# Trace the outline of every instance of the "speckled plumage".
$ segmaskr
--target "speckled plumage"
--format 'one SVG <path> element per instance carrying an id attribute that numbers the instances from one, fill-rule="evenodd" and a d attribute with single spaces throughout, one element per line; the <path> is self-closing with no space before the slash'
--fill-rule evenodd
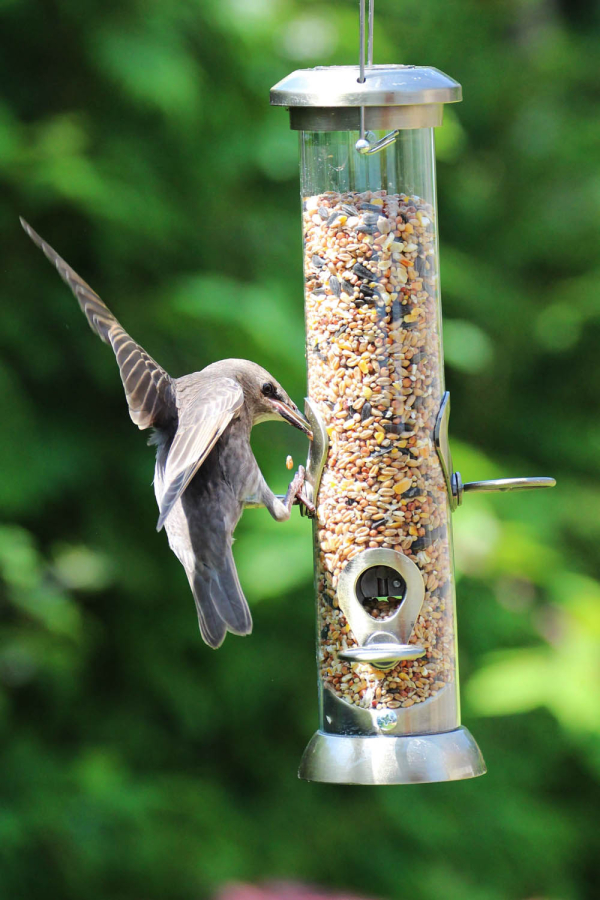
<path id="1" fill-rule="evenodd" d="M 165 526 L 170 546 L 185 569 L 196 604 L 201 634 L 207 645 L 219 647 L 228 631 L 245 636 L 253 629 L 251 615 L 238 579 L 231 548 L 234 530 L 246 501 L 251 498 L 263 503 L 277 521 L 287 520 L 296 497 L 302 498 L 303 468 L 295 476 L 283 502 L 274 495 L 264 480 L 250 446 L 251 426 L 267 419 L 284 419 L 309 434 L 308 425 L 286 393 L 267 371 L 249 360 L 233 359 L 219 361 L 194 374 L 173 380 L 125 331 L 100 298 L 23 219 L 24 230 L 43 251 L 75 295 L 93 330 L 115 351 L 131 417 L 140 429 L 155 428 L 150 442 L 157 446 L 154 486 L 159 510 L 158 530 Z"/>

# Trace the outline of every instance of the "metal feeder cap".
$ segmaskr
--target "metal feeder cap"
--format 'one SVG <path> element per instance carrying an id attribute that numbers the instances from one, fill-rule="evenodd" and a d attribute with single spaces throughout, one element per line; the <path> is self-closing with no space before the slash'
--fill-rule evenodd
<path id="1" fill-rule="evenodd" d="M 365 80 L 362 84 L 358 80 L 360 73 L 359 65 L 348 66 L 318 67 L 294 71 L 270 90 L 270 105 L 289 107 L 358 107 L 409 106 L 458 102 L 463 98 L 460 84 L 436 68 L 405 65 L 384 65 L 370 66 L 365 69 Z"/>

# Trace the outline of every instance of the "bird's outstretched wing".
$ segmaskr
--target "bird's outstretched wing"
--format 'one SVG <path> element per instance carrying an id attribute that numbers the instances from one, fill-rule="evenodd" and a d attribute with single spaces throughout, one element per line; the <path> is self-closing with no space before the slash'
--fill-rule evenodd
<path id="1" fill-rule="evenodd" d="M 238 415 L 244 401 L 243 391 L 238 382 L 231 378 L 221 377 L 196 387 L 193 402 L 188 402 L 180 412 L 178 427 L 169 451 L 163 477 L 165 489 L 159 504 L 160 513 L 156 529 L 161 530 L 168 515 L 232 419 Z"/>
<path id="2" fill-rule="evenodd" d="M 28 235 L 56 268 L 61 277 L 73 292 L 93 331 L 106 343 L 111 345 L 118 363 L 131 418 L 140 429 L 167 424 L 176 414 L 173 380 L 128 334 L 92 288 L 21 218 L 21 224 Z"/>

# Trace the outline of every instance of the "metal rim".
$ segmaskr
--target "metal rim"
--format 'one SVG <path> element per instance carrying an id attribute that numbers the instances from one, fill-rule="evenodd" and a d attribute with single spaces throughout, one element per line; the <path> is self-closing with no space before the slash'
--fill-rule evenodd
<path id="1" fill-rule="evenodd" d="M 389 106 L 347 107 L 319 107 L 293 106 L 289 108 L 291 130 L 312 132 L 355 131 L 360 132 L 361 120 L 361 112 L 363 112 L 366 131 L 377 131 L 393 129 L 409 129 L 441 126 L 443 118 L 443 104 L 439 103 Z"/>
<path id="2" fill-rule="evenodd" d="M 360 737 L 345 735 L 339 736 L 316 732 L 305 751 L 300 766 L 299 777 L 308 781 L 361 785 L 427 783 L 468 779 L 486 773 L 486 766 L 478 746 L 467 728 L 461 727 L 453 731 L 429 735 L 381 736 Z"/>

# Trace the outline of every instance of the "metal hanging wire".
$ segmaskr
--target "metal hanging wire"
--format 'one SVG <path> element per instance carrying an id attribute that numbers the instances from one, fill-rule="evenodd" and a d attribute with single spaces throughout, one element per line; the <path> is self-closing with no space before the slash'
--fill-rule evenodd
<path id="1" fill-rule="evenodd" d="M 360 0 L 359 13 L 359 59 L 360 73 L 359 82 L 364 84 L 365 80 L 365 0 Z M 367 55 L 367 66 L 371 67 L 373 64 L 373 33 L 374 11 L 374 0 L 369 0 L 368 15 L 368 31 L 366 55 Z"/>
<path id="2" fill-rule="evenodd" d="M 368 28 L 366 24 L 366 0 L 359 0 L 359 75 L 358 82 L 362 84 L 366 82 L 365 59 L 367 68 L 373 67 L 373 39 L 374 17 L 374 0 L 369 0 L 368 11 Z M 365 127 L 365 106 L 360 106 L 360 136 L 355 145 L 356 150 L 363 155 L 370 155 L 378 152 L 395 141 L 399 134 L 398 130 L 391 132 L 376 142 L 372 142 L 368 139 Z"/>

